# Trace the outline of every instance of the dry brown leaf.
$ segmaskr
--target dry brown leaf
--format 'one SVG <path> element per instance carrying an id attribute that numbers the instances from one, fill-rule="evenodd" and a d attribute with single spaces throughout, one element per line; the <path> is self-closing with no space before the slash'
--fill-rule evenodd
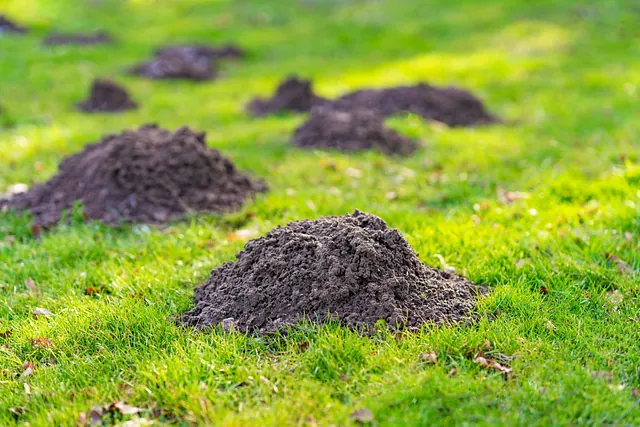
<path id="1" fill-rule="evenodd" d="M 624 298 L 624 294 L 623 294 L 618 290 L 613 290 L 615 291 L 611 291 L 607 292 L 607 303 L 617 309 L 617 308 L 622 302 Z"/>
<path id="2" fill-rule="evenodd" d="M 525 266 L 528 262 L 528 260 L 524 259 L 520 259 L 515 262 L 515 265 L 518 270 L 519 269 Z"/>
<path id="3" fill-rule="evenodd" d="M 633 273 L 633 267 L 616 255 L 611 253 L 605 252 L 605 255 L 607 259 L 617 264 L 618 270 L 621 274 L 626 274 Z"/>
<path id="4" fill-rule="evenodd" d="M 33 372 L 34 368 L 29 367 L 25 369 L 21 376 L 23 377 L 27 377 L 31 375 Z"/>
<path id="5" fill-rule="evenodd" d="M 516 191 L 514 192 L 508 191 L 501 187 L 498 187 L 497 192 L 498 199 L 501 203 L 505 204 L 509 204 L 530 198 L 530 194 L 525 192 L 520 192 Z"/>
<path id="6" fill-rule="evenodd" d="M 549 320 L 546 321 L 545 327 L 550 330 L 555 330 L 558 328 Z"/>
<path id="7" fill-rule="evenodd" d="M 23 366 L 23 370 L 31 369 L 33 370 L 37 367 L 31 362 L 24 362 Z"/>
<path id="8" fill-rule="evenodd" d="M 25 382 L 24 384 L 23 382 L 25 393 L 25 394 L 30 395 L 31 395 L 31 388 L 29 384 Z"/>
<path id="9" fill-rule="evenodd" d="M 31 344 L 36 348 L 51 348 L 52 346 L 52 342 L 50 338 L 43 337 L 39 337 L 31 340 Z"/>
<path id="10" fill-rule="evenodd" d="M 364 424 L 373 422 L 374 418 L 372 411 L 366 408 L 362 408 L 358 410 L 357 410 L 350 414 L 350 418 L 359 423 L 360 423 Z"/>
<path id="11" fill-rule="evenodd" d="M 10 329 L 3 332 L 0 332 L 0 338 L 7 338 L 11 336 L 14 330 Z"/>
<path id="12" fill-rule="evenodd" d="M 257 230 L 249 229 L 241 229 L 227 235 L 227 238 L 232 241 L 237 240 L 246 240 L 258 235 L 258 231 Z"/>
<path id="13" fill-rule="evenodd" d="M 438 359 L 437 354 L 433 351 L 429 351 L 431 352 L 426 352 L 421 354 L 421 358 L 422 362 L 430 363 L 433 364 L 437 364 Z"/>
<path id="14" fill-rule="evenodd" d="M 33 312 L 33 316 L 37 318 L 38 317 L 42 316 L 43 317 L 48 317 L 52 316 L 52 314 L 50 310 L 44 308 L 36 307 Z"/>
<path id="15" fill-rule="evenodd" d="M 131 415 L 139 413 L 141 410 L 140 408 L 126 404 L 123 402 L 117 402 L 113 404 L 114 408 L 124 415 Z"/>
<path id="16" fill-rule="evenodd" d="M 450 377 L 454 377 L 457 373 L 457 368 L 453 368 L 448 372 L 448 376 Z"/>
<path id="17" fill-rule="evenodd" d="M 36 285 L 34 280 L 32 278 L 29 278 L 25 279 L 25 285 L 30 294 L 36 294 L 38 293 L 38 289 Z"/>
<path id="18" fill-rule="evenodd" d="M 503 365 L 491 358 L 487 358 L 483 355 L 477 355 L 472 361 L 477 364 L 481 367 L 488 369 L 496 370 L 503 373 L 505 380 L 508 380 L 512 373 L 512 368 L 507 366 Z"/>
<path id="19" fill-rule="evenodd" d="M 76 424 L 79 426 L 85 426 L 87 423 L 87 417 L 85 412 L 80 412 Z"/>
<path id="20" fill-rule="evenodd" d="M 31 226 L 31 231 L 33 235 L 35 238 L 39 238 L 42 231 L 42 227 L 39 225 L 34 224 L 34 225 Z"/>
<path id="21" fill-rule="evenodd" d="M 99 405 L 95 405 L 91 408 L 90 413 L 90 425 L 102 425 L 102 416 L 104 412 L 103 407 Z"/>
<path id="22" fill-rule="evenodd" d="M 640 390 L 637 388 L 633 388 L 631 391 L 633 396 L 637 398 L 638 399 L 640 399 Z"/>

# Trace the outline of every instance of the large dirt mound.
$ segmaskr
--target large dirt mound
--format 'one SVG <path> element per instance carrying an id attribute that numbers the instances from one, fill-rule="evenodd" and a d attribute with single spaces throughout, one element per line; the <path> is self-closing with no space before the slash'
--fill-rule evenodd
<path id="1" fill-rule="evenodd" d="M 191 44 L 187 45 L 167 45 L 160 48 L 155 52 L 155 55 L 159 56 L 176 54 L 191 58 L 194 60 L 200 60 L 201 58 L 216 59 L 231 59 L 242 58 L 246 56 L 246 52 L 240 47 L 231 44 L 217 47 L 199 44 Z"/>
<path id="2" fill-rule="evenodd" d="M 60 45 L 78 45 L 82 46 L 85 45 L 108 44 L 113 43 L 113 39 L 107 32 L 98 32 L 94 33 L 59 33 L 53 34 L 43 40 L 43 44 L 47 46 Z"/>
<path id="3" fill-rule="evenodd" d="M 63 210 L 71 209 L 76 201 L 83 203 L 85 217 L 112 223 L 127 221 L 150 223 L 163 222 L 190 212 L 203 211 L 229 211 L 237 209 L 256 192 L 266 191 L 266 185 L 261 181 L 255 180 L 236 170 L 233 164 L 217 151 L 207 148 L 204 133 L 195 133 L 185 126 L 172 133 L 155 125 L 146 125 L 138 129 L 104 137 L 101 142 L 87 146 L 83 151 L 63 160 L 59 167 L 59 173 L 47 182 L 4 202 L 10 208 L 31 211 L 37 224 L 48 225 L 59 221 Z"/>
<path id="4" fill-rule="evenodd" d="M 183 315 L 182 320 L 188 325 L 204 328 L 216 325 L 233 326 L 241 331 L 264 333 L 278 331 L 305 318 L 320 321 L 326 320 L 329 313 L 344 324 L 361 330 L 372 327 L 380 318 L 393 328 L 411 327 L 432 322 L 436 324 L 459 321 L 468 318 L 480 289 L 464 278 L 426 267 L 398 230 L 388 228 L 385 222 L 376 216 L 357 211 L 341 217 L 325 217 L 314 221 L 304 220 L 276 228 L 263 237 L 249 241 L 237 256 L 237 261 L 227 263 L 214 270 L 206 283 L 195 290 L 195 309 Z"/>
<path id="5" fill-rule="evenodd" d="M 262 116 L 285 111 L 300 112 L 308 112 L 315 106 L 324 104 L 329 101 L 316 95 L 313 91 L 311 81 L 300 79 L 293 76 L 286 79 L 279 84 L 274 95 L 270 99 L 258 98 L 251 101 L 247 106 L 247 111 L 255 116 Z"/>
<path id="6" fill-rule="evenodd" d="M 410 112 L 421 116 L 426 119 L 438 121 L 454 127 L 465 126 L 481 125 L 499 122 L 498 118 L 487 112 L 482 101 L 467 91 L 453 87 L 439 88 L 422 83 L 414 86 L 404 86 L 382 89 L 368 89 L 356 91 L 343 96 L 336 101 L 335 106 L 346 109 L 351 109 L 359 107 L 374 109 L 386 116 L 404 112 Z"/>
<path id="7" fill-rule="evenodd" d="M 369 150 L 377 150 L 389 155 L 408 155 L 414 152 L 418 146 L 417 142 L 409 139 L 386 127 L 384 121 L 384 117 L 372 110 L 358 108 L 350 111 L 341 110 L 328 106 L 319 106 L 312 109 L 309 119 L 295 131 L 291 143 L 302 148 L 329 148 L 344 151 Z"/>
<path id="8" fill-rule="evenodd" d="M 77 104 L 77 106 L 80 110 L 91 113 L 96 112 L 119 112 L 137 108 L 137 104 L 132 100 L 127 92 L 124 88 L 113 82 L 108 80 L 95 80 L 92 85 L 88 99 Z"/>
<path id="9" fill-rule="evenodd" d="M 129 69 L 130 74 L 143 76 L 152 79 L 187 79 L 197 81 L 210 80 L 216 75 L 216 65 L 212 57 L 193 54 L 179 49 L 173 49 L 161 53 L 154 56 L 150 61 L 139 64 Z"/>
<path id="10" fill-rule="evenodd" d="M 0 14 L 0 34 L 5 33 L 9 33 L 24 34 L 28 32 L 27 28 L 19 25 L 12 21 L 4 15 Z"/>

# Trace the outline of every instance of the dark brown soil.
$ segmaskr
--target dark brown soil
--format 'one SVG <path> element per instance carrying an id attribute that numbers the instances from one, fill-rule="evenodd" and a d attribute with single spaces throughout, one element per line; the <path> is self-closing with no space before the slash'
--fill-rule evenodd
<path id="1" fill-rule="evenodd" d="M 314 221 L 304 220 L 276 228 L 263 237 L 249 241 L 241 252 L 236 255 L 238 261 L 226 263 L 214 270 L 206 283 L 195 290 L 195 309 L 182 315 L 182 321 L 187 325 L 203 328 L 219 325 L 228 328 L 232 326 L 242 332 L 266 333 L 278 331 L 303 319 L 321 322 L 327 320 L 329 315 L 345 325 L 361 330 L 370 329 L 381 318 L 392 328 L 417 327 L 426 323 L 440 324 L 460 321 L 469 318 L 480 289 L 466 279 L 425 266 L 398 230 L 388 228 L 385 222 L 376 216 L 357 211 L 341 217 L 325 217 Z"/>
<path id="2" fill-rule="evenodd" d="M 211 57 L 188 54 L 183 51 L 174 49 L 157 55 L 148 62 L 142 63 L 129 69 L 130 74 L 143 76 L 152 79 L 185 79 L 199 81 L 209 80 L 215 77 L 215 61 Z"/>
<path id="3" fill-rule="evenodd" d="M 43 44 L 48 46 L 57 45 L 85 45 L 108 44 L 112 43 L 113 41 L 112 37 L 105 32 L 97 32 L 95 33 L 61 33 L 53 34 L 44 40 Z"/>
<path id="4" fill-rule="evenodd" d="M 453 127 L 482 125 L 499 122 L 498 118 L 488 113 L 481 101 L 468 91 L 453 87 L 439 88 L 425 84 L 420 84 L 413 86 L 404 86 L 382 89 L 365 89 L 344 95 L 335 102 L 339 108 L 350 109 L 359 107 L 374 109 L 386 116 L 404 112 L 408 112 L 419 115 L 426 119 L 438 121 Z"/>
<path id="5" fill-rule="evenodd" d="M 92 85 L 90 94 L 87 100 L 77 104 L 77 107 L 81 110 L 89 113 L 100 112 L 120 112 L 137 108 L 137 104 L 131 100 L 129 95 L 125 89 L 112 81 L 106 80 L 95 80 Z"/>
<path id="6" fill-rule="evenodd" d="M 36 224 L 48 225 L 58 222 L 64 210 L 70 210 L 76 201 L 84 204 L 84 215 L 90 219 L 97 219 L 109 223 L 129 222 L 158 223 L 193 212 L 204 211 L 230 211 L 238 209 L 257 192 L 266 191 L 267 187 L 262 181 L 251 178 L 237 170 L 232 163 L 217 151 L 207 148 L 204 133 L 195 133 L 185 126 L 172 133 L 154 125 L 145 125 L 136 130 L 104 137 L 101 142 L 87 146 L 83 151 L 63 160 L 59 166 L 59 173 L 47 182 L 3 202 L 10 208 L 17 210 L 29 210 L 35 217 Z"/>
<path id="7" fill-rule="evenodd" d="M 0 34 L 4 33 L 8 33 L 25 34 L 28 32 L 27 28 L 19 25 L 12 21 L 4 15 L 0 14 Z"/>
<path id="8" fill-rule="evenodd" d="M 246 56 L 246 52 L 240 47 L 233 45 L 228 45 L 217 47 L 198 44 L 193 44 L 189 45 L 170 45 L 164 46 L 158 49 L 155 54 L 161 56 L 171 54 L 176 54 L 191 58 L 194 60 L 198 60 L 202 58 L 215 59 L 231 59 L 242 58 Z"/>
<path id="9" fill-rule="evenodd" d="M 317 148 L 328 148 L 342 151 L 377 150 L 388 155 L 408 155 L 414 152 L 419 144 L 415 141 L 409 139 L 386 127 L 384 121 L 384 117 L 372 110 L 358 108 L 350 111 L 337 109 L 329 105 L 313 107 L 309 119 L 295 131 L 291 143 L 299 147 L 312 149 Z"/>
<path id="10" fill-rule="evenodd" d="M 308 112 L 315 106 L 324 104 L 329 101 L 314 94 L 311 81 L 302 79 L 292 76 L 281 82 L 272 98 L 268 99 L 256 98 L 247 105 L 247 111 L 256 116 L 262 116 L 285 111 L 298 112 Z"/>

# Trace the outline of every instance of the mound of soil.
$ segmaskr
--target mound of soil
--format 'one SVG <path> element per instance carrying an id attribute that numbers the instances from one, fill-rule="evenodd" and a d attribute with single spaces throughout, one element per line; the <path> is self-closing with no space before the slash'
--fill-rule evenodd
<path id="1" fill-rule="evenodd" d="M 129 69 L 130 74 L 143 76 L 152 79 L 187 79 L 196 81 L 211 80 L 215 75 L 215 61 L 210 57 L 190 54 L 178 49 L 178 50 L 173 49 L 157 55 L 149 61 L 135 66 Z"/>
<path id="2" fill-rule="evenodd" d="M 238 171 L 231 162 L 215 150 L 207 148 L 204 133 L 195 133 L 185 126 L 172 133 L 155 125 L 145 125 L 136 130 L 104 137 L 101 142 L 87 146 L 83 151 L 63 160 L 59 166 L 59 173 L 47 182 L 3 202 L 10 208 L 18 210 L 29 210 L 35 217 L 36 224 L 49 225 L 60 220 L 63 210 L 70 210 L 77 200 L 84 205 L 84 214 L 87 218 L 112 223 L 127 221 L 149 223 L 163 222 L 196 211 L 231 211 L 239 208 L 257 192 L 266 191 L 267 187 L 262 181 L 253 179 Z"/>
<path id="3" fill-rule="evenodd" d="M 231 326 L 243 332 L 266 333 L 277 331 L 306 318 L 321 322 L 330 315 L 345 325 L 365 331 L 382 318 L 391 328 L 416 327 L 426 323 L 440 324 L 467 319 L 481 289 L 463 278 L 425 266 L 398 230 L 388 228 L 383 219 L 357 211 L 341 217 L 325 217 L 314 221 L 304 220 L 276 228 L 263 237 L 249 241 L 241 252 L 236 255 L 238 261 L 226 263 L 213 271 L 205 284 L 195 290 L 195 309 L 184 314 L 181 320 L 187 325 L 204 328 L 216 325 Z"/>
<path id="4" fill-rule="evenodd" d="M 89 113 L 100 112 L 119 112 L 137 108 L 137 104 L 131 100 L 129 95 L 125 89 L 112 81 L 106 80 L 95 80 L 92 85 L 88 99 L 76 105 L 81 110 Z"/>
<path id="5" fill-rule="evenodd" d="M 108 44 L 112 43 L 113 41 L 112 37 L 105 32 L 98 32 L 94 33 L 64 33 L 54 34 L 46 38 L 43 42 L 43 44 L 48 46 L 57 45 L 85 45 Z"/>
<path id="6" fill-rule="evenodd" d="M 499 122 L 498 118 L 488 113 L 481 101 L 468 91 L 453 87 L 439 88 L 422 83 L 414 86 L 404 86 L 382 89 L 365 89 L 344 95 L 336 101 L 336 106 L 347 109 L 351 109 L 359 107 L 374 109 L 386 116 L 404 112 L 410 112 L 421 116 L 426 119 L 439 121 L 453 127 L 481 125 Z"/>
<path id="7" fill-rule="evenodd" d="M 0 34 L 5 33 L 9 33 L 24 34 L 28 32 L 27 28 L 21 26 L 12 21 L 4 15 L 0 14 Z"/>
<path id="8" fill-rule="evenodd" d="M 324 104 L 329 101 L 316 95 L 312 89 L 312 85 L 311 81 L 302 79 L 292 76 L 281 82 L 272 98 L 269 99 L 257 98 L 251 101 L 247 106 L 247 111 L 255 116 L 263 116 L 284 111 L 301 112 L 308 112 L 315 106 Z"/>
<path id="9" fill-rule="evenodd" d="M 176 54 L 191 58 L 194 60 L 198 60 L 202 58 L 215 59 L 231 59 L 242 58 L 246 56 L 246 52 L 238 46 L 232 45 L 228 45 L 217 47 L 198 44 L 194 44 L 190 45 L 169 45 L 159 48 L 154 54 L 158 56 Z"/>
<path id="10" fill-rule="evenodd" d="M 372 110 L 358 108 L 350 111 L 343 110 L 327 105 L 313 108 L 307 121 L 295 131 L 291 143 L 302 148 L 330 148 L 342 151 L 377 150 L 389 155 L 408 155 L 414 152 L 419 144 L 415 141 L 409 139 L 386 127 L 384 121 L 384 117 Z"/>

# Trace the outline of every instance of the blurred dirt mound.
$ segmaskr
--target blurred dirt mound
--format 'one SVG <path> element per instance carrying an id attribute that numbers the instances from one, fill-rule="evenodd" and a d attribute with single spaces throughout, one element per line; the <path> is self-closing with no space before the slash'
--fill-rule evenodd
<path id="1" fill-rule="evenodd" d="M 351 109 L 360 107 L 376 110 L 386 116 L 404 112 L 409 112 L 421 116 L 426 119 L 438 121 L 453 127 L 481 125 L 499 122 L 498 118 L 487 112 L 482 101 L 467 91 L 453 87 L 439 88 L 422 83 L 414 86 L 404 86 L 382 89 L 368 89 L 356 91 L 345 95 L 338 99 L 335 103 L 338 108 Z"/>
<path id="2" fill-rule="evenodd" d="M 164 222 L 191 212 L 206 211 L 230 211 L 238 209 L 257 192 L 266 191 L 267 187 L 262 181 L 253 179 L 238 171 L 231 162 L 215 150 L 207 148 L 204 133 L 197 133 L 184 126 L 173 133 L 154 125 L 145 125 L 138 129 L 104 137 L 99 143 L 89 145 L 81 152 L 63 160 L 59 166 L 59 173 L 43 184 L 3 202 L 9 209 L 28 210 L 35 216 L 36 224 L 49 225 L 59 221 L 64 210 L 70 210 L 76 201 L 84 204 L 84 214 L 87 218 L 112 223 L 127 221 L 149 223 Z"/>
<path id="3" fill-rule="evenodd" d="M 247 105 L 247 111 L 255 116 L 262 116 L 285 111 L 300 112 L 306 112 L 310 111 L 312 107 L 326 103 L 329 101 L 314 94 L 311 81 L 302 79 L 292 76 L 281 82 L 272 98 L 268 99 L 256 98 Z"/>
<path id="4" fill-rule="evenodd" d="M 313 108 L 307 121 L 295 131 L 291 143 L 302 148 L 328 148 L 343 151 L 376 150 L 389 155 L 408 155 L 414 152 L 418 146 L 417 142 L 403 136 L 385 126 L 384 117 L 372 110 L 359 108 L 350 111 L 338 109 L 328 105 Z"/>
<path id="5" fill-rule="evenodd" d="M 113 39 L 107 32 L 98 32 L 94 33 L 59 33 L 53 34 L 43 40 L 43 44 L 48 46 L 61 45 L 85 45 L 108 44 L 113 43 Z"/>
<path id="6" fill-rule="evenodd" d="M 237 256 L 237 261 L 226 263 L 214 270 L 205 284 L 195 290 L 195 309 L 182 315 L 182 321 L 187 325 L 203 328 L 219 325 L 255 333 L 275 332 L 306 318 L 320 322 L 327 320 L 328 314 L 349 327 L 364 330 L 371 329 L 380 318 L 392 328 L 417 327 L 426 323 L 440 324 L 461 321 L 469 317 L 481 288 L 463 278 L 425 266 L 399 231 L 388 227 L 384 221 L 376 216 L 357 211 L 341 217 L 324 217 L 317 220 L 302 220 L 272 230 L 263 237 L 249 241 Z"/>
<path id="7" fill-rule="evenodd" d="M 140 64 L 128 69 L 131 74 L 143 76 L 152 79 L 185 79 L 197 81 L 211 80 L 215 75 L 215 61 L 210 57 L 187 54 L 179 50 L 171 50 L 155 56 L 149 61 Z"/>
<path id="8" fill-rule="evenodd" d="M 29 31 L 24 27 L 17 24 L 8 18 L 4 15 L 0 14 L 0 34 L 4 33 L 8 33 L 25 34 Z"/>
<path id="9" fill-rule="evenodd" d="M 218 47 L 199 44 L 190 44 L 186 45 L 167 45 L 160 48 L 154 54 L 158 56 L 169 55 L 179 55 L 197 60 L 202 58 L 215 59 L 231 59 L 242 58 L 246 56 L 246 52 L 240 47 L 231 44 Z"/>
<path id="10" fill-rule="evenodd" d="M 81 110 L 89 113 L 98 112 L 119 112 L 137 108 L 137 104 L 131 100 L 129 95 L 125 89 L 112 81 L 106 80 L 95 80 L 92 85 L 88 99 L 76 105 Z"/>

